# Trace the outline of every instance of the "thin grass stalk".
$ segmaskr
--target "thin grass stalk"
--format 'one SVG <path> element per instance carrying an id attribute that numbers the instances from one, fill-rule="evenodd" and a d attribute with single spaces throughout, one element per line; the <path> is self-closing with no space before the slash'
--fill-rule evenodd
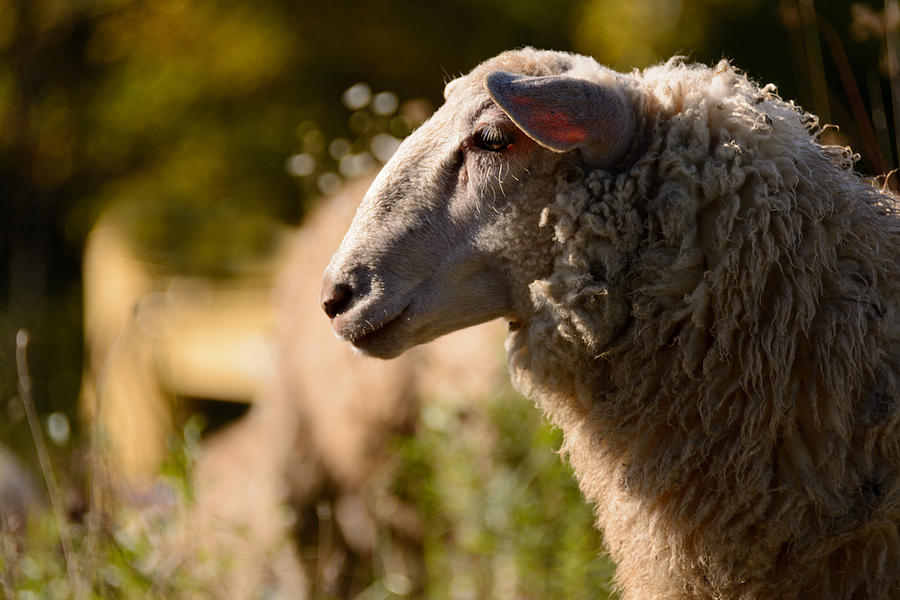
<path id="1" fill-rule="evenodd" d="M 32 385 L 27 362 L 27 351 L 29 335 L 26 329 L 20 329 L 16 336 L 16 360 L 19 396 L 23 404 L 50 500 L 66 565 L 67 576 L 76 599 L 84 599 L 85 595 L 78 570 L 67 520 L 63 508 L 62 496 L 52 467 L 32 397 Z"/>
<path id="2" fill-rule="evenodd" d="M 0 517 L 0 543 L 2 543 L 3 559 L 5 568 L 0 571 L 0 589 L 3 593 L 5 598 L 14 598 L 15 594 L 12 583 L 9 567 L 13 564 L 17 554 L 17 550 L 11 532 L 7 531 L 6 519 Z"/>
<path id="3" fill-rule="evenodd" d="M 820 32 L 816 18 L 816 13 L 813 0 L 798 0 L 798 9 L 806 52 L 807 66 L 813 99 L 813 104 L 815 111 L 825 124 L 831 122 L 830 110 L 828 100 L 827 84 L 825 77 L 820 40 Z"/>
<path id="4" fill-rule="evenodd" d="M 881 84 L 875 69 L 871 68 L 866 71 L 866 80 L 869 94 L 873 126 L 874 126 L 878 143 L 886 160 L 887 165 L 894 167 L 898 164 L 894 155 L 894 151 L 890 142 L 890 135 L 888 130 L 887 115 L 883 101 Z"/>
<path id="5" fill-rule="evenodd" d="M 845 93 L 849 101 L 853 116 L 857 123 L 859 134 L 866 152 L 876 174 L 884 174 L 888 169 L 883 156 L 870 118 L 860 93 L 858 84 L 852 70 L 841 40 L 834 27 L 821 16 L 817 16 L 817 25 L 831 53 L 832 59 L 840 77 Z"/>

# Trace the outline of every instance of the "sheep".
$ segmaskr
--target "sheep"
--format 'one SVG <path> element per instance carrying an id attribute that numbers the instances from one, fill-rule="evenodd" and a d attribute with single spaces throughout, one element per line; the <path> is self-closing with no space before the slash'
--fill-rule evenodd
<path id="1" fill-rule="evenodd" d="M 315 565 L 307 565 L 315 593 L 353 598 L 361 575 L 373 572 L 379 560 L 410 580 L 416 589 L 422 580 L 421 514 L 389 489 L 398 464 L 390 449 L 397 435 L 414 431 L 419 406 L 425 399 L 463 408 L 506 387 L 501 346 L 505 328 L 500 320 L 451 334 L 437 343 L 425 345 L 392 362 L 358 360 L 347 345 L 336 339 L 318 311 L 318 277 L 329 261 L 332 248 L 339 243 L 371 179 L 350 182 L 340 193 L 321 200 L 292 235 L 274 285 L 276 378 L 266 399 L 250 416 L 258 423 L 253 433 L 243 433 L 246 442 L 264 454 L 256 464 L 277 464 L 289 503 L 298 514 L 299 543 L 310 548 L 320 542 Z M 244 503 L 248 515 L 253 513 L 252 501 Z M 236 458 L 247 464 L 243 451 Z M 277 452 L 264 448 L 279 445 Z"/>
<path id="2" fill-rule="evenodd" d="M 347 346 L 336 339 L 318 312 L 318 277 L 349 223 L 372 177 L 361 177 L 330 198 L 317 199 L 299 228 L 283 228 L 276 253 L 251 277 L 224 284 L 150 268 L 129 246 L 115 212 L 105 213 L 90 234 L 84 256 L 85 347 L 88 354 L 80 401 L 86 425 L 99 435 L 95 456 L 105 496 L 121 503 L 130 528 L 142 527 L 154 544 L 153 556 L 171 565 L 197 563 L 198 584 L 216 597 L 255 598 L 264 590 L 284 597 L 345 596 L 372 571 L 386 531 L 392 535 L 390 556 L 380 556 L 416 584 L 420 581 L 420 516 L 412 506 L 393 496 L 388 489 L 394 467 L 390 452 L 395 436 L 411 432 L 420 402 L 426 397 L 463 406 L 500 390 L 507 380 L 499 346 L 506 326 L 500 321 L 460 332 L 389 363 L 355 360 Z M 167 435 L 174 432 L 185 396 L 250 402 L 249 411 L 232 424 L 204 434 L 191 475 L 192 501 L 178 504 L 167 479 L 155 476 L 165 455 Z M 24 532 L 27 505 L 34 488 L 0 446 L 0 531 Z"/>
<path id="3" fill-rule="evenodd" d="M 382 561 L 395 573 L 406 576 L 415 588 L 421 582 L 421 517 L 412 505 L 397 497 L 389 488 L 397 469 L 390 451 L 395 436 L 412 431 L 419 404 L 425 398 L 465 406 L 501 388 L 506 379 L 499 344 L 505 328 L 501 321 L 462 331 L 389 362 L 355 360 L 349 347 L 334 338 L 326 321 L 318 317 L 318 275 L 327 264 L 332 246 L 338 244 L 371 178 L 350 182 L 339 194 L 318 200 L 299 228 L 286 232 L 285 249 L 279 257 L 271 292 L 273 369 L 247 414 L 225 428 L 208 436 L 200 447 L 193 473 L 194 501 L 179 513 L 172 544 L 161 547 L 161 554 L 185 557 L 212 556 L 212 565 L 229 563 L 230 567 L 209 580 L 209 592 L 219 598 L 257 598 L 263 593 L 287 598 L 354 597 Z"/>
<path id="4" fill-rule="evenodd" d="M 855 173 L 850 149 L 820 145 L 818 118 L 779 97 L 774 85 L 759 86 L 725 60 L 712 67 L 675 60 L 623 75 L 580 55 L 526 48 L 497 55 L 445 86 L 445 104 L 405 141 L 374 181 L 323 277 L 320 300 L 335 333 L 366 355 L 388 358 L 445 333 L 499 316 L 508 319 L 507 356 L 514 385 L 537 403 L 564 435 L 563 447 L 617 567 L 616 581 L 626 599 L 900 598 L 900 263 L 900 206 L 896 197 Z"/>

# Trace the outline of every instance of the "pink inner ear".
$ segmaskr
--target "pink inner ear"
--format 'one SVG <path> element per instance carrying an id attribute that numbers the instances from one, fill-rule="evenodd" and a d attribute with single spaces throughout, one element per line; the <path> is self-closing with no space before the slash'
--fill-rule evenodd
<path id="1" fill-rule="evenodd" d="M 531 77 L 500 70 L 490 73 L 485 79 L 485 87 L 490 97 L 524 133 L 536 142 L 555 152 L 565 152 L 584 147 L 585 155 L 592 164 L 608 165 L 620 156 L 633 137 L 634 119 L 614 85 L 607 85 L 565 75 L 555 75 Z"/>
<path id="2" fill-rule="evenodd" d="M 534 135 L 545 142 L 551 142 L 558 145 L 572 147 L 585 142 L 588 138 L 588 130 L 574 122 L 571 116 L 560 111 L 548 108 L 529 96 L 520 95 L 509 98 L 516 107 L 517 114 L 522 120 L 525 127 Z"/>
<path id="3" fill-rule="evenodd" d="M 537 113 L 530 116 L 533 128 L 545 136 L 563 145 L 577 145 L 585 142 L 588 138 L 588 132 L 580 126 L 575 124 L 568 115 L 563 114 L 552 111 Z"/>

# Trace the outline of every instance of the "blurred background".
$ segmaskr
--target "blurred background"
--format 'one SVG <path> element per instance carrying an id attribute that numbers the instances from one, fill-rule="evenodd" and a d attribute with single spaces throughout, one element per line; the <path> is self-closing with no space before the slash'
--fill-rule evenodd
<path id="1" fill-rule="evenodd" d="M 900 99 L 900 11 L 895 0 L 469 0 L 419 1 L 0 0 L 0 432 L 0 594 L 11 598 L 256 597 L 607 598 L 612 570 L 566 468 L 553 453 L 560 440 L 505 383 L 501 325 L 434 345 L 390 366 L 365 364 L 334 344 L 315 302 L 320 273 L 369 180 L 402 139 L 440 104 L 443 84 L 501 50 L 525 45 L 581 52 L 622 71 L 645 67 L 676 54 L 708 63 L 724 58 L 821 117 L 826 142 L 854 147 L 862 174 L 881 176 L 897 167 Z M 255 565 L 235 583 L 221 575 L 235 565 Z"/>

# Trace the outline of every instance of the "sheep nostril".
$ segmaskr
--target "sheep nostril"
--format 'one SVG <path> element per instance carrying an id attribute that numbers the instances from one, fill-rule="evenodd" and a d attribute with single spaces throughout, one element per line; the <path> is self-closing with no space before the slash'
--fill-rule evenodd
<path id="1" fill-rule="evenodd" d="M 326 314 L 329 318 L 333 318 L 344 312 L 348 309 L 353 297 L 353 290 L 348 284 L 339 283 L 323 290 L 321 299 L 323 308 Z"/>

